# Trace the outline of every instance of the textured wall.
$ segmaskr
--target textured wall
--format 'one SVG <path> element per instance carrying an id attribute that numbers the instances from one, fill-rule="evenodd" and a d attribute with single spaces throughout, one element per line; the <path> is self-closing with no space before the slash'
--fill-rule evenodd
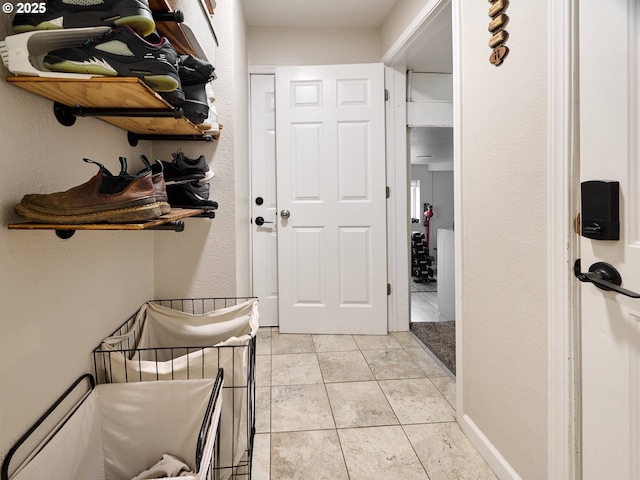
<path id="1" fill-rule="evenodd" d="M 236 196 L 241 195 L 243 183 L 248 185 L 248 175 L 242 170 L 247 161 L 247 127 L 246 58 L 244 40 L 244 21 L 241 2 L 219 2 L 213 17 L 213 23 L 219 43 L 216 53 L 216 79 L 212 84 L 217 97 L 215 103 L 219 123 L 223 126 L 219 140 L 211 143 L 199 142 L 154 142 L 154 157 L 171 160 L 171 153 L 181 148 L 189 158 L 193 158 L 201 154 L 205 155 L 215 175 L 212 181 L 210 198 L 220 203 L 214 220 L 198 218 L 187 219 L 185 231 L 175 235 L 156 235 L 155 240 L 155 293 L 157 298 L 248 295 L 248 247 L 242 242 L 248 242 L 248 229 L 245 233 L 238 225 L 240 217 L 244 218 L 248 227 L 248 207 L 246 197 L 237 202 Z M 204 32 L 198 32 L 203 42 L 213 40 Z M 237 278 L 238 264 L 245 264 Z M 239 241 L 241 251 L 236 249 Z"/>
<path id="2" fill-rule="evenodd" d="M 8 84 L 4 80 L 8 73 L 3 64 L 0 68 L 0 134 L 2 173 L 0 179 L 0 332 L 0 459 L 4 457 L 11 445 L 27 428 L 80 374 L 91 370 L 93 349 L 143 303 L 153 295 L 153 235 L 172 235 L 167 232 L 78 232 L 68 240 L 59 239 L 52 231 L 31 231 L 7 230 L 7 224 L 21 220 L 13 212 L 13 207 L 26 193 L 48 193 L 67 189 L 89 180 L 97 171 L 96 167 L 83 163 L 82 158 L 87 157 L 103 163 L 114 173 L 119 171 L 118 156 L 129 157 L 132 172 L 143 166 L 137 160 L 139 153 L 151 154 L 151 142 L 142 142 L 135 149 L 128 145 L 125 132 L 94 118 L 79 118 L 73 127 L 63 127 L 53 117 L 52 102 Z M 10 28 L 10 17 L 0 13 L 0 38 L 5 38 Z"/>
<path id="3" fill-rule="evenodd" d="M 461 153 L 461 218 L 455 220 L 462 247 L 462 290 L 455 292 L 461 296 L 463 328 L 463 383 L 465 411 L 523 479 L 546 479 L 547 453 L 547 224 L 547 103 L 548 87 L 546 2 L 511 2 L 508 11 L 509 55 L 501 67 L 489 64 L 488 3 L 463 0 L 460 4 L 462 19 L 461 32 Z"/>
<path id="4" fill-rule="evenodd" d="M 289 28 L 249 27 L 247 39 L 248 61 L 250 65 L 314 65 L 364 63 L 374 63 L 380 61 L 380 35 L 378 29 L 370 28 Z"/>

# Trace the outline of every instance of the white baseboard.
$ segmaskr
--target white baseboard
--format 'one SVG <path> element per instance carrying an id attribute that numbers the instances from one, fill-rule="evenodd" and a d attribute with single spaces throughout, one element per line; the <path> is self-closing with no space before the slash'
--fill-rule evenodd
<path id="1" fill-rule="evenodd" d="M 495 447 L 470 418 L 466 413 L 462 418 L 461 427 L 463 431 L 468 438 L 500 480 L 522 480 L 521 478 L 509 464 Z"/>

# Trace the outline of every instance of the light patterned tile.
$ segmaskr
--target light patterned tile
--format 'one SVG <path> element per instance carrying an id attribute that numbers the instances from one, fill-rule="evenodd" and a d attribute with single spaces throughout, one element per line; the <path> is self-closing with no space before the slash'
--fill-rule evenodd
<path id="1" fill-rule="evenodd" d="M 349 475 L 350 480 L 387 480 L 391 479 L 414 480 L 429 480 L 412 447 L 400 426 L 386 426 L 349 429 L 339 429 L 338 433 Z"/>
<path id="2" fill-rule="evenodd" d="M 402 345 L 391 335 L 354 335 L 353 337 L 357 344 L 360 350 L 373 350 L 396 349 L 401 349 Z"/>
<path id="3" fill-rule="evenodd" d="M 351 335 L 312 335 L 316 352 L 332 352 L 343 351 L 358 350 L 358 347 Z"/>
<path id="4" fill-rule="evenodd" d="M 456 402 L 456 381 L 448 377 L 434 377 L 430 379 L 438 389 L 445 397 L 450 404 L 455 409 L 457 405 Z"/>
<path id="5" fill-rule="evenodd" d="M 335 383 L 325 385 L 337 428 L 395 425 L 399 423 L 390 405 L 376 381 L 363 382 Z"/>
<path id="6" fill-rule="evenodd" d="M 271 355 L 263 355 L 257 356 L 256 354 L 256 386 L 271 386 Z"/>
<path id="7" fill-rule="evenodd" d="M 376 379 L 380 380 L 391 379 L 416 378 L 425 377 L 424 373 L 403 348 L 399 350 L 365 350 L 362 352 Z"/>
<path id="8" fill-rule="evenodd" d="M 415 348 L 421 346 L 411 333 L 406 331 L 404 332 L 393 332 L 392 334 L 393 336 L 403 348 Z"/>
<path id="9" fill-rule="evenodd" d="M 257 433 L 254 437 L 253 455 L 252 460 L 251 478 L 254 480 L 271 480 L 271 467 L 270 463 L 271 459 L 271 442 L 269 434 L 262 433 Z"/>
<path id="10" fill-rule="evenodd" d="M 318 430 L 335 428 L 334 422 L 324 385 L 295 385 L 291 386 L 272 386 L 271 419 L 271 432 L 277 432 L 307 430 L 311 428 Z"/>
<path id="11" fill-rule="evenodd" d="M 255 429 L 257 433 L 266 433 L 270 432 L 270 420 L 271 414 L 270 410 L 271 398 L 271 387 L 256 387 Z"/>
<path id="12" fill-rule="evenodd" d="M 397 417 L 403 425 L 408 424 L 451 421 L 455 421 L 455 411 L 429 379 L 423 377 L 422 379 L 400 380 L 387 380 L 379 382 L 382 389 L 393 409 Z"/>
<path id="13" fill-rule="evenodd" d="M 256 339 L 256 355 L 271 355 L 271 342 L 272 332 L 271 328 L 263 328 L 265 327 L 259 329 Z"/>
<path id="14" fill-rule="evenodd" d="M 271 346 L 272 350 L 272 354 L 314 353 L 315 349 L 311 335 L 303 334 L 282 334 L 272 330 L 272 341 Z"/>
<path id="15" fill-rule="evenodd" d="M 406 351 L 428 377 L 435 377 L 448 376 L 448 375 L 438 362 L 421 347 L 416 348 L 407 348 Z"/>
<path id="16" fill-rule="evenodd" d="M 278 480 L 349 480 L 346 469 L 336 431 L 332 430 L 319 431 L 314 431 L 276 433 L 272 434 L 271 451 L 271 479 Z"/>
<path id="17" fill-rule="evenodd" d="M 323 378 L 326 383 L 335 382 L 343 382 L 369 380 L 374 380 L 374 376 L 365 359 L 360 351 L 356 350 L 355 351 L 318 353 L 317 355 Z"/>
<path id="18" fill-rule="evenodd" d="M 323 379 L 317 357 L 315 353 L 306 353 L 304 354 L 294 354 L 272 355 L 272 361 L 271 368 L 272 372 L 271 377 L 272 385 L 294 385 L 322 383 Z"/>
<path id="19" fill-rule="evenodd" d="M 426 470 L 432 480 L 496 480 L 497 478 L 466 437 L 455 422 L 404 426 L 404 430 Z"/>

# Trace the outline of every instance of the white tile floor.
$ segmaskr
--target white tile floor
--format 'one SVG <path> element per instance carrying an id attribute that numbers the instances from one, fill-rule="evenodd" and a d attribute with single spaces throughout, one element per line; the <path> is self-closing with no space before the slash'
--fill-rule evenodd
<path id="1" fill-rule="evenodd" d="M 374 480 L 378 479 L 419 480 L 496 480 L 495 476 L 455 423 L 455 383 L 430 356 L 412 334 L 405 332 L 382 336 L 290 335 L 280 334 L 277 329 L 261 328 L 258 336 L 256 366 L 257 406 L 252 478 L 256 480 Z"/>

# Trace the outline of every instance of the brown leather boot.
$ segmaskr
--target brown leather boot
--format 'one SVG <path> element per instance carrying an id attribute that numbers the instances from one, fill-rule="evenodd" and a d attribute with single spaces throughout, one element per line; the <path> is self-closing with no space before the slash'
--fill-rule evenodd
<path id="1" fill-rule="evenodd" d="M 35 222 L 61 224 L 110 223 L 130 223 L 147 221 L 162 215 L 161 209 L 156 200 L 151 171 L 140 175 L 112 175 L 103 165 L 85 158 L 85 162 L 99 165 L 100 171 L 87 182 L 63 192 L 24 195 L 22 201 L 13 208 L 17 214 Z"/>
<path id="2" fill-rule="evenodd" d="M 164 168 L 162 162 L 158 159 L 152 166 L 146 156 L 141 154 L 140 158 L 146 167 L 146 169 L 152 172 L 152 180 L 157 201 L 161 209 L 163 215 L 171 212 L 171 207 L 168 200 L 165 181 L 163 172 Z M 144 170 L 138 173 L 139 176 Z M 126 172 L 126 162 L 124 168 Z M 121 164 L 122 162 L 122 156 L 121 158 Z"/>

